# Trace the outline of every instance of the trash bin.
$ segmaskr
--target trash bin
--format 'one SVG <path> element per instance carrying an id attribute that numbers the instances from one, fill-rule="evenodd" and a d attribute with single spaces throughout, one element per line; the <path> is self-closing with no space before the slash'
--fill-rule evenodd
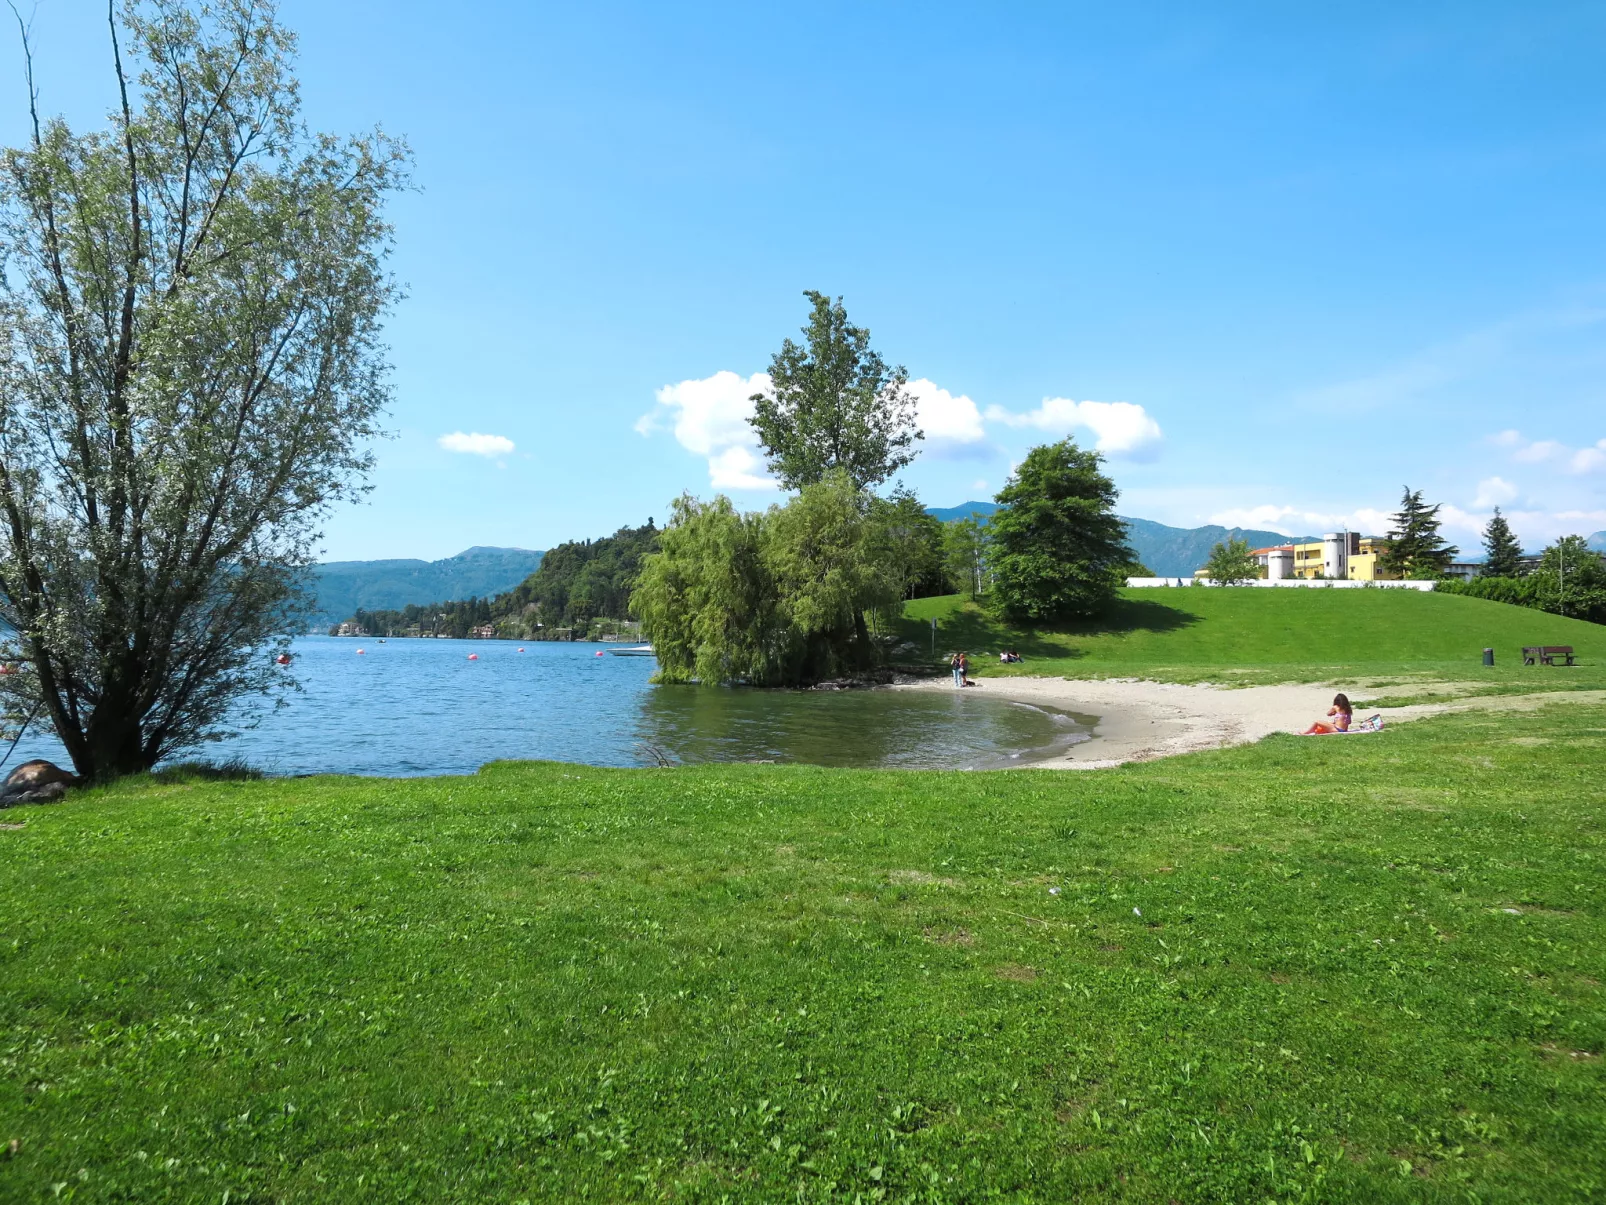
<path id="1" fill-rule="evenodd" d="M 1494 650 L 1491 648 L 1484 648 L 1482 656 L 1482 662 L 1484 666 L 1494 666 Z"/>

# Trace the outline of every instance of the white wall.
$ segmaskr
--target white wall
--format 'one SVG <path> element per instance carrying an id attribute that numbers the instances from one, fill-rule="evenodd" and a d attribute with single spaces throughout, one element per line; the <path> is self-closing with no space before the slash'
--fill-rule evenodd
<path id="1" fill-rule="evenodd" d="M 1258 579 L 1241 584 L 1253 587 L 1276 588 L 1403 589 L 1421 591 L 1433 591 L 1434 581 L 1410 581 L 1394 580 L 1372 581 L 1321 579 L 1287 578 L 1278 580 Z M 1190 578 L 1147 577 L 1128 577 L 1125 584 L 1130 588 L 1191 587 L 1196 579 Z M 1219 584 L 1209 579 L 1197 579 L 1212 587 Z"/>

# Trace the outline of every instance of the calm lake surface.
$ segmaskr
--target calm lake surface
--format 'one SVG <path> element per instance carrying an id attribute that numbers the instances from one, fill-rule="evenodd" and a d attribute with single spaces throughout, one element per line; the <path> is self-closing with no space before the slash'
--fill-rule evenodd
<path id="1" fill-rule="evenodd" d="M 214 761 L 237 757 L 272 774 L 340 773 L 399 776 L 470 773 L 489 760 L 547 759 L 607 766 L 653 765 L 652 748 L 681 763 L 774 760 L 844 767 L 993 768 L 1039 761 L 1090 735 L 1092 718 L 985 697 L 981 690 L 924 693 L 877 690 L 814 692 L 653 686 L 654 658 L 610 656 L 611 645 L 556 643 L 481 641 L 393 639 L 386 642 L 312 636 L 295 641 L 293 672 L 304 688 L 239 737 L 189 754 Z M 18 746 L 10 765 L 37 755 L 68 764 L 57 742 L 29 736 Z"/>

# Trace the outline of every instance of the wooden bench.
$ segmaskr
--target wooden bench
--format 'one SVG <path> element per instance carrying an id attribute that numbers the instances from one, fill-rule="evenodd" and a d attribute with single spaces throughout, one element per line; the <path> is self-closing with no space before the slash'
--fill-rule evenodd
<path id="1" fill-rule="evenodd" d="M 1523 664 L 1528 665 L 1540 664 L 1552 666 L 1557 664 L 1557 658 L 1563 658 L 1562 665 L 1571 666 L 1575 664 L 1573 646 L 1525 646 L 1522 650 Z"/>

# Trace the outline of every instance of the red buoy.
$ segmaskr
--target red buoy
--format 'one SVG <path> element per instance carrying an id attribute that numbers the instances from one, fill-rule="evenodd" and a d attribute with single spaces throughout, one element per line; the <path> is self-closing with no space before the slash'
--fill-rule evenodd
<path id="1" fill-rule="evenodd" d="M 478 653 L 472 653 L 468 655 L 467 660 L 474 661 L 479 659 Z"/>
<path id="2" fill-rule="evenodd" d="M 525 652 L 525 648 L 521 646 L 517 650 L 517 652 L 521 653 Z"/>
<path id="3" fill-rule="evenodd" d="M 276 663 L 282 666 L 290 665 L 291 659 L 289 655 L 281 652 L 275 659 Z"/>
<path id="4" fill-rule="evenodd" d="M 365 649 L 360 648 L 356 650 L 357 654 L 361 655 L 365 654 Z"/>

